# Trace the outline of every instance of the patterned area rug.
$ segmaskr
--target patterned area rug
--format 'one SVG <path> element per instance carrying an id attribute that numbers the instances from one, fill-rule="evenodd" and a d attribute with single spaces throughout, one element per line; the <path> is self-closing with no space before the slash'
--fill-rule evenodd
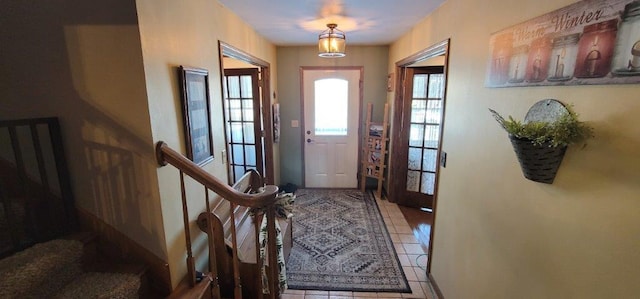
<path id="1" fill-rule="evenodd" d="M 367 193 L 363 193 L 357 190 L 334 190 L 300 189 L 296 193 L 293 222 L 294 236 L 293 245 L 287 266 L 286 264 L 289 289 L 382 292 L 411 292 L 411 291 L 380 213 L 374 199 Z"/>

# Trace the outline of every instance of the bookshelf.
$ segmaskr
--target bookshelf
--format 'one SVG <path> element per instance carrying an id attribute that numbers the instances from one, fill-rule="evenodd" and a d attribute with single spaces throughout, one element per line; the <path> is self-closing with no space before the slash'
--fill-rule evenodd
<path id="1" fill-rule="evenodd" d="M 388 104 L 384 104 L 384 114 L 382 123 L 372 121 L 373 104 L 369 103 L 367 106 L 366 129 L 364 133 L 365 138 L 363 144 L 361 166 L 360 185 L 361 191 L 365 190 L 367 178 L 373 178 L 377 180 L 376 197 L 381 198 L 383 184 L 386 165 L 387 146 L 389 141 L 388 137 Z"/>

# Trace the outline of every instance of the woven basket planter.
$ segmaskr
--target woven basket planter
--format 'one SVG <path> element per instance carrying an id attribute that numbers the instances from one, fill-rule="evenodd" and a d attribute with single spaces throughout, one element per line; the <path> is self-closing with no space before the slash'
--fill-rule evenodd
<path id="1" fill-rule="evenodd" d="M 535 145 L 528 139 L 521 139 L 509 134 L 510 139 L 524 175 L 527 179 L 538 182 L 550 184 L 553 183 L 555 176 L 564 156 L 567 146 L 551 147 L 547 144 Z"/>

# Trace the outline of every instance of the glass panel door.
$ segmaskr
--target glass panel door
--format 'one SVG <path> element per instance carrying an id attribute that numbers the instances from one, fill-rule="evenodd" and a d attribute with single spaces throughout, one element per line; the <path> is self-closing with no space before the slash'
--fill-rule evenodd
<path id="1" fill-rule="evenodd" d="M 255 169 L 264 175 L 263 171 L 261 135 L 261 123 L 255 121 L 261 119 L 260 115 L 260 111 L 258 79 L 258 69 L 226 69 L 223 82 L 225 125 L 227 141 L 227 146 L 229 169 L 229 175 L 231 183 L 235 183 L 248 169 Z"/>
<path id="2" fill-rule="evenodd" d="M 417 192 L 429 195 L 433 195 L 434 191 L 441 121 L 443 102 L 443 85 L 444 75 L 431 73 L 423 74 L 413 74 L 413 87 L 410 108 L 410 120 L 408 146 L 408 160 L 406 190 L 412 192 Z"/>

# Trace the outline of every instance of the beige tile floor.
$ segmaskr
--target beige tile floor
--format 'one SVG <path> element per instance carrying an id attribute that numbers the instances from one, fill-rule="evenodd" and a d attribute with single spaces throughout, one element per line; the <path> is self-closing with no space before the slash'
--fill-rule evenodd
<path id="1" fill-rule="evenodd" d="M 423 249 L 413 235 L 411 229 L 397 205 L 384 200 L 376 199 L 391 238 L 394 244 L 398 257 L 411 288 L 412 293 L 391 293 L 328 291 L 304 290 L 288 290 L 283 293 L 281 299 L 313 299 L 374 298 L 420 298 L 437 299 L 435 292 L 427 279 L 426 270 L 427 257 Z"/>

